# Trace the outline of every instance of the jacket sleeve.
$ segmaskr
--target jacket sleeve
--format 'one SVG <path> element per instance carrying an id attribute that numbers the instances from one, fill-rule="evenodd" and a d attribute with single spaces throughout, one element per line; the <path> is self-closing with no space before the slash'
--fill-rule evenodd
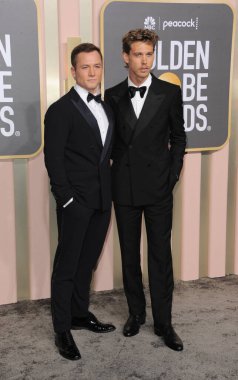
<path id="1" fill-rule="evenodd" d="M 108 90 L 105 90 L 104 96 L 104 100 L 106 104 L 108 104 L 112 109 L 113 107 L 111 106 L 113 106 L 111 98 Z"/>
<path id="2" fill-rule="evenodd" d="M 170 133 L 170 143 L 171 165 L 171 174 L 174 179 L 178 181 L 183 164 L 183 158 L 185 153 L 186 141 L 186 136 L 184 128 L 183 110 L 183 106 L 181 90 L 178 86 L 176 92 L 172 100 L 169 113 Z"/>
<path id="3" fill-rule="evenodd" d="M 112 98 L 114 98 L 111 93 L 110 89 L 109 89 L 105 91 L 104 95 L 104 99 L 105 103 L 109 105 L 114 115 L 114 118 L 116 118 L 117 109 L 116 108 L 116 103 L 114 99 Z"/>
<path id="4" fill-rule="evenodd" d="M 70 200 L 74 196 L 74 192 L 70 184 L 66 173 L 64 156 L 65 154 L 65 148 L 70 130 L 70 120 L 65 112 L 60 112 L 60 107 L 55 102 L 48 110 L 45 116 L 45 123 L 44 146 L 45 163 L 48 173 L 50 179 L 51 189 L 57 203 L 61 206 Z"/>

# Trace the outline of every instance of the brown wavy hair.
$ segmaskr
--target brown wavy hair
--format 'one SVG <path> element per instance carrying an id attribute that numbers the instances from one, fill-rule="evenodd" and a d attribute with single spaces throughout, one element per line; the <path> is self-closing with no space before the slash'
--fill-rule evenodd
<path id="1" fill-rule="evenodd" d="M 129 54 L 131 47 L 131 45 L 135 42 L 141 42 L 150 43 L 153 45 L 153 49 L 155 49 L 156 44 L 159 38 L 157 34 L 154 31 L 146 29 L 133 29 L 135 30 L 131 30 L 124 35 L 122 41 L 122 49 L 124 53 Z"/>

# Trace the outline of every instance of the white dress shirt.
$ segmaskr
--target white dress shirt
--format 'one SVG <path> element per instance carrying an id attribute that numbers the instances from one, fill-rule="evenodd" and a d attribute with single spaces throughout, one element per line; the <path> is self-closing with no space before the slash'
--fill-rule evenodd
<path id="1" fill-rule="evenodd" d="M 97 121 L 99 127 L 102 143 L 104 145 L 106 138 L 109 122 L 103 107 L 102 104 L 97 102 L 93 99 L 89 102 L 87 101 L 87 97 L 89 92 L 85 89 L 76 84 L 74 87 L 77 92 L 80 96 L 81 98 L 93 114 Z"/>
<path id="2" fill-rule="evenodd" d="M 147 86 L 146 91 L 143 97 L 142 99 L 139 92 L 140 91 L 136 91 L 135 95 L 131 100 L 137 118 L 139 118 L 140 114 L 144 104 L 146 97 L 148 93 L 149 88 L 151 84 L 152 80 L 151 74 L 149 74 L 149 75 L 145 81 L 139 86 L 137 86 L 133 83 L 129 77 L 128 78 L 128 86 L 140 87 Z"/>

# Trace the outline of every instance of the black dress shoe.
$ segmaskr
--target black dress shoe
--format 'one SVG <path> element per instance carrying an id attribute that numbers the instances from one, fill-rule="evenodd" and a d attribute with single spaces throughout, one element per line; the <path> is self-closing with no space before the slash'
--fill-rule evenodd
<path id="1" fill-rule="evenodd" d="M 135 335 L 139 333 L 140 327 L 141 325 L 145 323 L 145 314 L 142 314 L 138 315 L 130 315 L 123 329 L 123 335 L 126 337 L 130 337 Z"/>
<path id="2" fill-rule="evenodd" d="M 116 329 L 114 325 L 110 324 L 105 324 L 98 321 L 96 317 L 90 312 L 88 316 L 84 318 L 78 318 L 74 317 L 72 320 L 72 324 L 71 328 L 74 330 L 86 329 L 96 333 L 106 333 L 114 331 Z"/>
<path id="3" fill-rule="evenodd" d="M 67 359 L 72 360 L 79 360 L 81 357 L 80 353 L 75 343 L 71 333 L 68 329 L 67 331 L 60 333 L 56 333 L 55 336 L 55 343 L 59 350 L 60 355 Z"/>
<path id="4" fill-rule="evenodd" d="M 154 331 L 156 335 L 160 336 L 163 338 L 164 342 L 167 346 L 173 350 L 178 351 L 182 351 L 183 349 L 183 343 L 179 336 L 176 333 L 171 324 L 167 325 L 160 325 L 156 327 L 154 327 Z"/>

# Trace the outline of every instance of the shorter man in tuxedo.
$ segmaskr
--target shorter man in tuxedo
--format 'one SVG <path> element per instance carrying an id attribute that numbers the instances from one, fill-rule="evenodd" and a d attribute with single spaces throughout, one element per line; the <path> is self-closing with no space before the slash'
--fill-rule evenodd
<path id="1" fill-rule="evenodd" d="M 113 117 L 109 107 L 101 101 L 100 88 L 103 67 L 101 51 L 94 44 L 84 43 L 74 48 L 71 55 L 72 74 L 76 82 L 75 86 L 65 95 L 49 107 L 45 117 L 45 163 L 50 178 L 51 188 L 57 204 L 57 218 L 59 238 L 53 268 L 51 294 L 52 317 L 55 334 L 55 343 L 61 355 L 70 360 L 80 359 L 80 354 L 70 331 L 72 329 L 87 329 L 96 333 L 112 332 L 116 328 L 110 324 L 102 324 L 89 310 L 89 296 L 92 273 L 95 267 L 103 246 L 109 224 L 111 211 L 111 193 L 110 158 L 112 145 Z"/>
<path id="2" fill-rule="evenodd" d="M 124 287 L 130 314 L 123 331 L 126 338 L 137 334 L 146 317 L 146 307 L 140 262 L 140 247 L 142 215 L 144 215 L 147 233 L 149 283 L 155 334 L 162 337 L 166 345 L 177 352 L 183 350 L 183 343 L 174 330 L 171 320 L 172 296 L 174 286 L 170 240 L 171 236 L 173 199 L 172 195 L 173 187 L 178 180 L 182 167 L 186 141 L 184 127 L 181 91 L 179 87 L 158 79 L 150 73 L 154 59 L 154 50 L 159 37 L 153 31 L 142 29 L 136 29 L 128 32 L 123 39 L 123 58 L 128 70 L 128 78 L 119 84 L 105 92 L 105 101 L 109 103 L 113 109 L 116 117 L 115 140 L 112 156 L 113 161 L 112 170 L 112 181 L 113 197 L 118 228 L 121 250 Z"/>

